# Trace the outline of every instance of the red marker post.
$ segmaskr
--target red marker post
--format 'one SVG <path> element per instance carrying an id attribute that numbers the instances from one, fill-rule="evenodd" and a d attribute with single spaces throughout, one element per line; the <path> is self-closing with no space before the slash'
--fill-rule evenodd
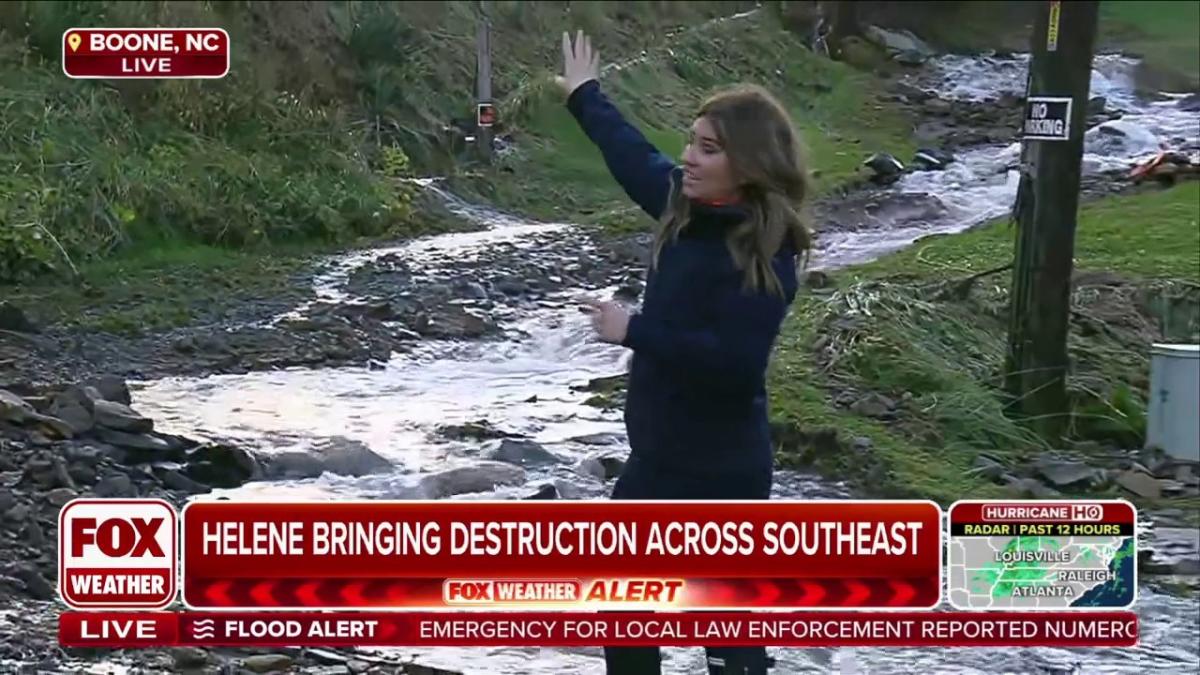
<path id="1" fill-rule="evenodd" d="M 222 78 L 228 73 L 230 65 L 230 40 L 227 32 L 220 28 L 72 28 L 64 31 L 62 39 L 62 70 L 68 77 L 80 79 L 211 79 Z"/>
<path id="2" fill-rule="evenodd" d="M 495 125 L 497 118 L 497 113 L 494 104 L 490 103 L 479 103 L 477 106 L 477 125 L 482 128 L 489 128 Z"/>

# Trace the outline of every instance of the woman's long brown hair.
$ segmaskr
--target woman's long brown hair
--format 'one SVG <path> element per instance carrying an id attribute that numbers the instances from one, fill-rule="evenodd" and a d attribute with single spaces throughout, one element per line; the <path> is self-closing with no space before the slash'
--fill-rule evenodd
<path id="1" fill-rule="evenodd" d="M 740 184 L 743 203 L 750 213 L 745 221 L 731 229 L 726 242 L 736 265 L 745 275 L 745 287 L 756 290 L 764 289 L 782 296 L 782 286 L 770 262 L 785 240 L 789 240 L 796 252 L 805 260 L 812 244 L 812 236 L 801 211 L 810 192 L 809 174 L 799 137 L 786 110 L 768 91 L 756 85 L 741 85 L 716 94 L 704 102 L 697 113 L 710 121 L 729 160 L 733 174 Z M 654 241 L 653 258 L 656 264 L 664 244 L 676 239 L 690 218 L 690 203 L 673 180 L 669 199 Z"/>

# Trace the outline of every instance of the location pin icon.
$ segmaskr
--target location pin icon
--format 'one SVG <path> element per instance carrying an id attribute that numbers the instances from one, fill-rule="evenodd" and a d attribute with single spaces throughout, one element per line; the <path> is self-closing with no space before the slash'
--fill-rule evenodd
<path id="1" fill-rule="evenodd" d="M 81 37 L 75 33 L 70 33 L 67 38 L 67 42 L 73 52 L 77 50 L 78 47 L 81 43 Z"/>

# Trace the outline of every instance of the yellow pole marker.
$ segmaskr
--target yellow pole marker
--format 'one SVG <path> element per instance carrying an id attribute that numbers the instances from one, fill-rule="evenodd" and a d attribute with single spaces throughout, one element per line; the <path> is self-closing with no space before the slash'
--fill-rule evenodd
<path id="1" fill-rule="evenodd" d="M 1061 1 L 1057 0 L 1053 0 L 1050 5 L 1049 21 L 1047 35 L 1047 51 L 1052 52 L 1057 50 L 1060 25 L 1061 7 Z"/>

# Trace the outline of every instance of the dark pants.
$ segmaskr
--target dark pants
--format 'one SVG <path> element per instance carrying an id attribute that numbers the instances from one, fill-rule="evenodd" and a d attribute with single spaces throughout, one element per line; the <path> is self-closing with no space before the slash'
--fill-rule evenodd
<path id="1" fill-rule="evenodd" d="M 654 466 L 631 456 L 613 490 L 612 499 L 714 500 L 725 499 L 769 499 L 772 473 L 770 468 L 740 473 L 724 471 L 719 473 L 704 473 L 702 467 L 686 470 Z M 769 661 L 764 647 L 706 647 L 709 675 L 766 675 Z M 606 670 L 609 675 L 657 675 L 660 671 L 660 650 L 656 647 L 605 647 Z"/>

